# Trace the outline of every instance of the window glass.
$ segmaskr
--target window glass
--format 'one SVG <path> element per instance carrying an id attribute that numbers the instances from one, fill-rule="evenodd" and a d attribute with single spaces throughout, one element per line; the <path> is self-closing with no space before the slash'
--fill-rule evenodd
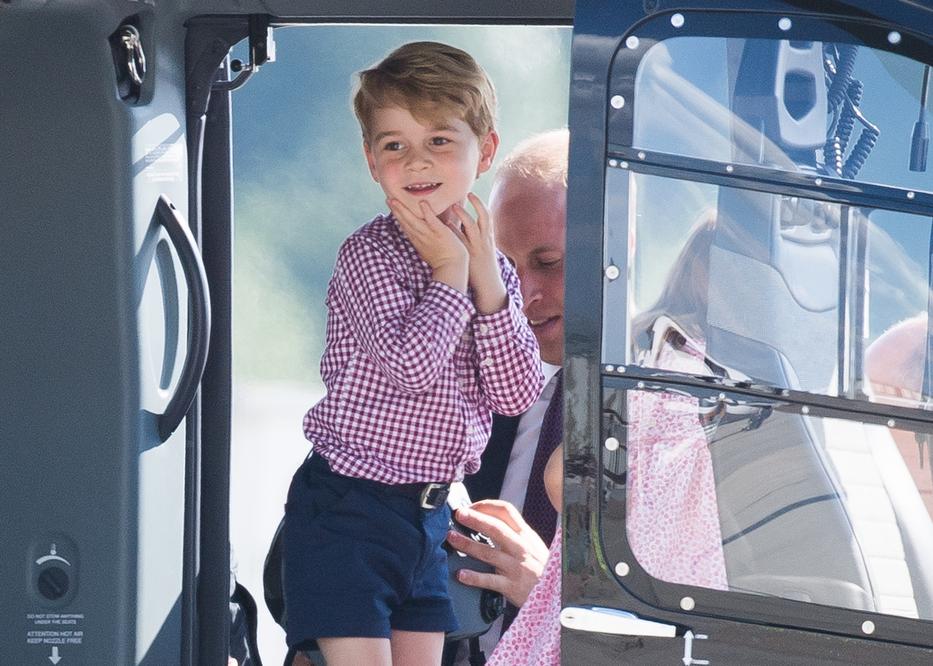
<path id="1" fill-rule="evenodd" d="M 915 215 L 817 201 L 795 196 L 757 192 L 641 174 L 617 166 L 607 169 L 606 266 L 615 265 L 630 278 L 605 280 L 603 362 L 659 368 L 658 350 L 670 334 L 685 338 L 703 359 L 689 374 L 715 376 L 813 393 L 913 406 L 924 404 L 921 391 L 926 360 L 926 315 L 929 287 L 931 219 Z M 892 349 L 881 355 L 878 348 Z"/>
<path id="2" fill-rule="evenodd" d="M 928 174 L 910 170 L 912 146 L 918 155 L 920 136 L 914 129 L 918 120 L 933 122 L 929 109 L 924 110 L 920 102 L 929 68 L 909 58 L 864 46 L 825 42 L 685 36 L 662 40 L 647 50 L 637 69 L 634 94 L 633 148 L 731 163 L 740 163 L 918 189 L 932 190 Z"/>
<path id="3" fill-rule="evenodd" d="M 735 394 L 673 390 L 646 381 L 612 380 L 604 391 L 605 429 L 619 443 L 604 450 L 604 516 L 626 515 L 626 541 L 623 545 L 618 534 L 604 533 L 608 556 L 614 561 L 636 561 L 649 575 L 662 581 L 769 596 L 913 618 L 933 619 L 933 562 L 928 555 L 933 544 L 933 487 L 928 466 L 922 469 L 917 454 L 917 438 L 912 430 L 802 413 L 800 406 L 766 400 L 749 400 Z M 683 336 L 671 333 L 657 349 L 658 359 L 667 366 L 689 369 L 703 363 L 702 356 Z"/>

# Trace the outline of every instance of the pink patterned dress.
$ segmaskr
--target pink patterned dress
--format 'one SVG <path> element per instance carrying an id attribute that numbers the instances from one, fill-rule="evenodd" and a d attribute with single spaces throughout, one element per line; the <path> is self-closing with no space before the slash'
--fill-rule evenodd
<path id="1" fill-rule="evenodd" d="M 487 666 L 560 666 L 560 623 L 559 618 L 561 607 L 561 529 L 558 525 L 542 575 L 511 625 L 497 645 L 487 662 Z"/>
<path id="2" fill-rule="evenodd" d="M 714 474 L 706 436 L 699 421 L 696 398 L 671 393 L 636 391 L 629 393 L 627 535 L 636 558 L 649 574 L 664 581 L 725 590 L 727 585 Z M 542 576 L 487 662 L 487 666 L 560 666 L 561 556 L 562 533 L 558 527 Z M 678 347 L 662 344 L 651 366 L 693 374 L 708 374 L 701 345 L 688 340 Z"/>
<path id="3" fill-rule="evenodd" d="M 665 392 L 632 391 L 629 395 L 627 468 L 628 472 L 627 508 L 627 536 L 636 559 L 650 575 L 664 581 L 716 589 L 727 589 L 726 575 L 714 474 L 706 436 L 699 421 L 696 398 Z M 667 343 L 661 345 L 651 366 L 693 374 L 710 374 L 703 361 L 704 351 L 698 343 L 682 339 L 679 349 Z"/>

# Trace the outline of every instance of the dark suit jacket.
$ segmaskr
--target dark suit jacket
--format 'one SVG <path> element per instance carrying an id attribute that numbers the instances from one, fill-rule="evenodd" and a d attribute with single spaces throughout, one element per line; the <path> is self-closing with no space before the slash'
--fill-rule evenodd
<path id="1" fill-rule="evenodd" d="M 472 501 L 478 501 L 484 499 L 497 499 L 500 493 L 517 432 L 520 416 L 511 417 L 494 414 L 491 433 L 487 446 L 481 458 L 481 469 L 475 474 L 466 476 L 464 482 Z"/>

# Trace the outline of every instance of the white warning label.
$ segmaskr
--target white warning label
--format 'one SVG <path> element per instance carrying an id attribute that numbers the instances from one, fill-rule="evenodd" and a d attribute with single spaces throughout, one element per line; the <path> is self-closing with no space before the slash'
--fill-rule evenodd
<path id="1" fill-rule="evenodd" d="M 27 622 L 26 643 L 30 645 L 44 644 L 49 645 L 82 645 L 84 637 L 84 631 L 80 628 L 85 618 L 84 614 L 74 613 L 28 613 L 26 616 Z"/>

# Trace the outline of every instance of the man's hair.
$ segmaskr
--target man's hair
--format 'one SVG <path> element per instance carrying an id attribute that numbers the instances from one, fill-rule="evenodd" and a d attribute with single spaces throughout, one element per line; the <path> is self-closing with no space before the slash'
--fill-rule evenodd
<path id="1" fill-rule="evenodd" d="M 566 188 L 567 184 L 569 137 L 569 131 L 565 129 L 557 129 L 535 135 L 519 143 L 505 158 L 497 169 L 493 187 L 500 185 L 508 179 L 517 178 L 536 181 L 546 185 L 554 185 L 559 184 Z"/>
<path id="2" fill-rule="evenodd" d="M 496 97 L 494 86 L 481 66 L 466 52 L 451 46 L 435 42 L 412 42 L 399 47 L 373 67 L 358 73 L 353 98 L 354 112 L 361 126 L 364 141 L 370 141 L 374 111 L 393 106 L 407 110 L 421 123 L 441 121 L 446 118 L 455 117 L 467 123 L 477 137 L 483 138 L 495 128 Z"/>

